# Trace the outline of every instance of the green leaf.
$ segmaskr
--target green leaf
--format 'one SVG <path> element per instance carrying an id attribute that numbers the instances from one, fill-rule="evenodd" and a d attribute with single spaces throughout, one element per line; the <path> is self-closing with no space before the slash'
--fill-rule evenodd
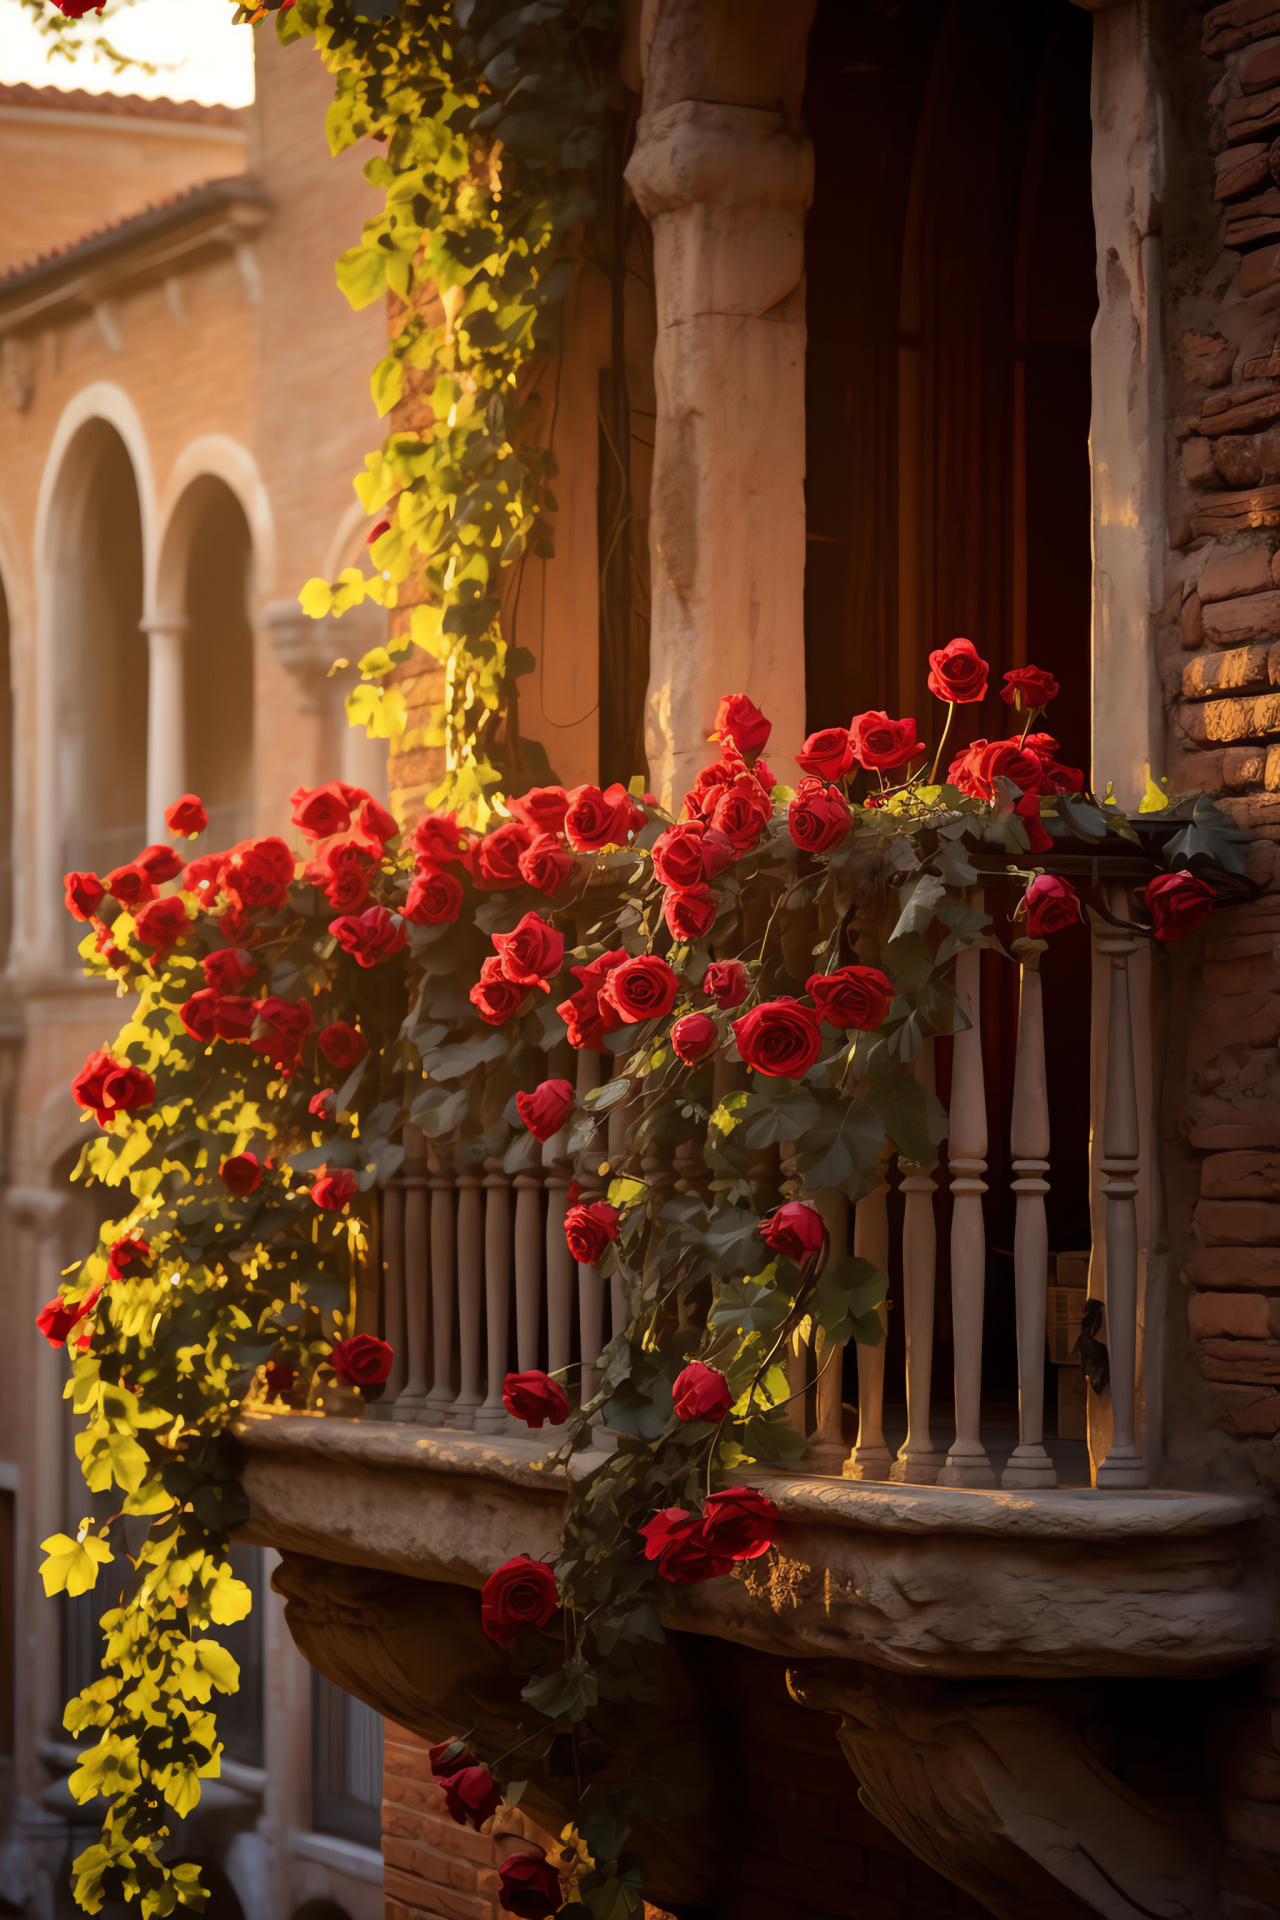
<path id="1" fill-rule="evenodd" d="M 359 246 L 347 250 L 338 256 L 336 272 L 338 286 L 355 309 L 361 309 L 384 295 L 387 287 L 387 255 L 382 249 Z"/>
<path id="2" fill-rule="evenodd" d="M 538 1711 L 553 1720 L 564 1718 L 577 1724 L 598 1701 L 598 1688 L 596 1675 L 581 1655 L 575 1655 L 552 1675 L 528 1683 L 522 1690 L 521 1697 Z"/>

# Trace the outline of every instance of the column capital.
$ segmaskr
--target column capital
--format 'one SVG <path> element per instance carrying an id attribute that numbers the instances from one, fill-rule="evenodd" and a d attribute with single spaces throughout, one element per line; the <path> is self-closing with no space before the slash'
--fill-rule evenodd
<path id="1" fill-rule="evenodd" d="M 189 631 L 191 623 L 188 616 L 180 612 L 165 612 L 157 611 L 144 615 L 139 622 L 139 631 L 147 635 L 167 634 L 182 637 Z"/>

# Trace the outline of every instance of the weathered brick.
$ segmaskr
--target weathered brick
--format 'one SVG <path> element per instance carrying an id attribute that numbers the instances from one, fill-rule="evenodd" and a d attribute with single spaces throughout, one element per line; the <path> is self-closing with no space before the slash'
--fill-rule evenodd
<path id="1" fill-rule="evenodd" d="M 1197 1251 L 1187 1263 L 1186 1277 L 1195 1287 L 1231 1290 L 1246 1288 L 1280 1288 L 1280 1248 L 1269 1247 L 1207 1246 Z"/>
<path id="2" fill-rule="evenodd" d="M 1248 692 L 1262 691 L 1271 683 L 1268 669 L 1270 648 L 1264 644 L 1249 644 L 1217 652 L 1199 655 L 1187 663 L 1182 676 L 1182 694 L 1184 699 L 1195 700 L 1219 691 Z"/>
<path id="3" fill-rule="evenodd" d="M 1280 731 L 1280 694 L 1274 693 L 1211 700 L 1198 704 L 1187 704 L 1181 708 L 1179 717 L 1187 737 L 1196 744 L 1221 744 L 1255 738 Z"/>
<path id="4" fill-rule="evenodd" d="M 1280 1343 L 1244 1340 L 1210 1339 L 1198 1343 L 1196 1351 L 1197 1363 L 1204 1378 L 1218 1381 L 1264 1384 L 1280 1383 Z"/>
<path id="5" fill-rule="evenodd" d="M 1214 1380 L 1210 1390 L 1222 1416 L 1221 1424 L 1231 1431 L 1243 1437 L 1268 1437 L 1280 1431 L 1280 1392 L 1270 1391 L 1263 1386 Z"/>
<path id="6" fill-rule="evenodd" d="M 1265 783 L 1268 749 L 1260 745 L 1230 747 L 1223 752 L 1222 779 L 1225 786 L 1232 789 L 1239 789 Z"/>
<path id="7" fill-rule="evenodd" d="M 435 1852 L 486 1865 L 492 1864 L 494 1849 L 492 1834 L 473 1831 L 469 1826 L 453 1822 L 447 1815 L 440 1819 L 389 1799 L 383 1799 L 382 1820 L 384 1841 L 389 1837 L 398 1841 L 429 1846 Z M 398 1864 L 410 1866 L 409 1862 L 401 1860 Z"/>
<path id="8" fill-rule="evenodd" d="M 1252 644 L 1267 642 L 1280 633 L 1280 591 L 1271 589 L 1260 593 L 1234 597 L 1205 605 L 1201 615 L 1206 644 L 1229 650 Z"/>
<path id="9" fill-rule="evenodd" d="M 1280 1806 L 1257 1801 L 1228 1799 L 1224 1807 L 1224 1829 L 1229 1839 L 1265 1855 L 1280 1856 Z"/>
<path id="10" fill-rule="evenodd" d="M 382 1851 L 387 1865 L 418 1876 L 432 1883 L 469 1890 L 475 1890 L 477 1869 L 474 1863 L 454 1853 L 445 1853 L 420 1837 L 411 1840 L 383 1832 Z"/>
<path id="11" fill-rule="evenodd" d="M 1206 1245 L 1280 1245 L 1280 1205 L 1259 1201 L 1201 1200 L 1195 1210 L 1193 1218 L 1196 1234 Z"/>
<path id="12" fill-rule="evenodd" d="M 1234 147 L 1215 157 L 1215 198 L 1220 201 L 1232 199 L 1269 181 L 1270 175 L 1268 160 L 1269 146 L 1264 142 L 1253 142 Z"/>
<path id="13" fill-rule="evenodd" d="M 420 1914 L 432 1915 L 434 1920 L 495 1920 L 496 1904 L 487 1893 L 467 1892 L 426 1882 L 388 1865 L 384 1870 L 384 1893 L 387 1899 L 387 1915 L 391 1915 L 393 1906 L 401 1902 L 413 1920 Z"/>
<path id="14" fill-rule="evenodd" d="M 1203 497 L 1197 504 L 1191 523 L 1193 536 L 1224 536 L 1245 530 L 1280 525 L 1280 486 L 1268 486 L 1242 492 Z"/>
<path id="15" fill-rule="evenodd" d="M 1236 1198 L 1280 1201 L 1280 1155 L 1255 1151 L 1210 1155 L 1201 1165 L 1201 1194 L 1203 1198 Z"/>
<path id="16" fill-rule="evenodd" d="M 1202 602 L 1219 601 L 1264 591 L 1271 583 L 1269 548 L 1263 546 L 1253 546 L 1241 552 L 1226 554 L 1213 553 L 1207 561 L 1197 582 L 1196 591 Z"/>
<path id="17" fill-rule="evenodd" d="M 1280 979 L 1280 973 L 1271 954 L 1262 953 L 1243 960 L 1220 961 L 1206 959 L 1201 976 L 1206 990 L 1211 996 L 1243 994 L 1269 988 L 1274 989 Z"/>
<path id="18" fill-rule="evenodd" d="M 1280 1337 L 1280 1301 L 1258 1293 L 1240 1294 L 1214 1292 L 1193 1295 L 1189 1303 L 1189 1319 L 1192 1333 L 1201 1339 L 1219 1336 L 1240 1337 L 1266 1341 Z"/>

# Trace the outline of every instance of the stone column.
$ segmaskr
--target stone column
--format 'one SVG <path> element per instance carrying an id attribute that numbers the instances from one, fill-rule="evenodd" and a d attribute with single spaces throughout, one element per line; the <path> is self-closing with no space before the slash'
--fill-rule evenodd
<path id="1" fill-rule="evenodd" d="M 149 653 L 147 760 L 147 835 L 150 843 L 166 840 L 165 809 L 185 791 L 185 729 L 184 650 L 189 623 L 184 614 L 157 613 L 144 618 L 139 626 L 148 635 Z"/>
<path id="2" fill-rule="evenodd" d="M 779 9 L 751 0 L 646 0 L 642 18 L 643 106 L 627 179 L 653 229 L 657 311 L 655 455 L 651 499 L 652 622 L 646 741 L 652 784 L 665 805 L 678 801 L 707 757 L 706 738 L 721 694 L 744 691 L 768 713 L 775 727 L 769 762 L 783 778 L 804 735 L 803 596 L 805 545 L 805 465 L 803 220 L 812 190 L 812 150 L 798 118 L 812 0 Z"/>

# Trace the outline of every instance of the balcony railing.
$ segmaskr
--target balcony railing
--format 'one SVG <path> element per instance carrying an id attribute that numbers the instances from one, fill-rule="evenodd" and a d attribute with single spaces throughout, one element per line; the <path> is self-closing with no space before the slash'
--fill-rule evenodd
<path id="1" fill-rule="evenodd" d="M 996 870 L 967 899 L 992 913 L 1005 950 L 970 948 L 958 957 L 953 980 L 968 1027 L 924 1044 L 915 1069 L 924 1084 L 946 1084 L 950 1130 L 938 1165 L 912 1165 L 886 1140 L 879 1188 L 852 1207 L 838 1188 L 814 1196 L 830 1227 L 833 1259 L 848 1249 L 894 1274 L 902 1344 L 856 1347 L 858 1435 L 846 1437 L 842 1358 L 815 1343 L 790 1356 L 792 1418 L 807 1442 L 807 1471 L 860 1479 L 964 1487 L 1053 1488 L 1060 1473 L 1045 1431 L 1046 1360 L 1069 1360 L 1081 1300 L 1051 1286 L 1047 1201 L 1053 1169 L 1054 1112 L 1082 1107 L 1080 1077 L 1090 1084 L 1089 1142 L 1075 1141 L 1075 1160 L 1089 1169 L 1079 1211 L 1104 1225 L 1088 1255 L 1088 1295 L 1106 1303 L 1097 1333 L 1110 1355 L 1110 1441 L 1095 1470 L 1098 1487 L 1131 1488 L 1149 1484 L 1137 1429 L 1140 1207 L 1144 1190 L 1142 1107 L 1150 1108 L 1148 1049 L 1134 1040 L 1148 1025 L 1147 967 L 1131 964 L 1147 942 L 1134 929 L 1130 889 L 1150 876 L 1145 863 L 1122 856 L 1060 855 L 1051 860 L 1092 906 L 1092 1015 L 1078 996 L 1079 1033 L 1057 1086 L 1047 1069 L 1041 963 L 1047 946 L 1003 918 L 1021 894 Z M 628 1161 L 626 1102 L 603 1114 L 592 1146 L 571 1157 L 565 1132 L 539 1146 L 518 1134 L 504 1157 L 466 1165 L 450 1146 L 406 1124 L 404 1165 L 381 1192 L 381 1291 L 377 1322 L 397 1358 L 373 1417 L 494 1434 L 527 1432 L 503 1410 L 502 1385 L 508 1370 L 580 1368 L 583 1400 L 595 1393 L 601 1350 L 631 1319 L 623 1285 L 572 1259 L 562 1229 L 573 1180 L 590 1200 Z M 988 1245 L 989 1144 L 1005 1123 L 1013 1210 L 1012 1314 L 990 1275 L 1002 1252 Z M 1016 1346 L 1017 1438 L 998 1476 L 991 1430 L 1011 1411 L 984 1399 L 984 1344 Z M 633 1162 L 656 1196 L 707 1188 L 710 1178 L 695 1147 L 648 1147 Z M 751 1175 L 758 1202 L 785 1198 L 794 1163 L 786 1142 L 760 1153 Z M 935 1346 L 945 1353 L 949 1269 L 949 1339 L 954 1371 L 954 1439 L 941 1443 L 949 1413 L 935 1401 Z M 580 1100 L 605 1076 L 608 1057 L 582 1050 L 575 1063 Z M 1003 1041 L 989 1005 L 1016 992 L 1016 1037 Z M 886 1442 L 886 1395 L 906 1429 L 896 1450 Z M 1083 1256 L 1063 1254 L 1060 1276 L 1083 1278 Z M 989 1089 L 1011 1078 L 1007 1123 Z M 745 1070 L 721 1064 L 721 1094 Z"/>

